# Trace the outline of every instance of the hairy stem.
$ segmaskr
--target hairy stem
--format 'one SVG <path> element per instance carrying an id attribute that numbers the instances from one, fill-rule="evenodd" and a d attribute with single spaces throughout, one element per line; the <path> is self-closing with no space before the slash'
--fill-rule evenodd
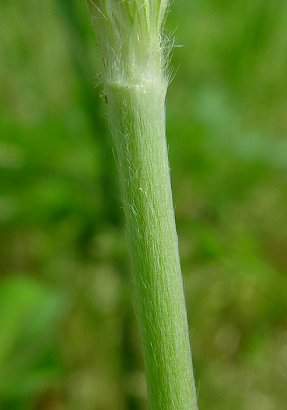
<path id="1" fill-rule="evenodd" d="M 186 313 L 178 251 L 178 245 L 172 200 L 165 133 L 164 89 L 155 85 L 145 86 L 107 85 L 106 90 L 114 140 L 117 152 L 122 194 L 127 227 L 127 235 L 133 270 L 133 277 L 136 289 L 136 305 L 146 365 L 148 388 L 151 408 L 157 410 L 186 410 L 196 409 L 196 399 L 193 379 Z"/>
<path id="2" fill-rule="evenodd" d="M 117 156 L 123 204 L 126 221 L 129 250 L 132 264 L 136 306 L 146 368 L 149 401 L 151 410 L 196 410 L 197 408 L 185 304 L 171 189 L 165 131 L 165 101 L 167 82 L 164 74 L 158 26 L 151 37 L 147 36 L 145 44 L 149 44 L 150 50 L 142 52 L 136 48 L 138 40 L 145 36 L 145 28 L 150 24 L 143 24 L 150 8 L 145 10 L 145 15 L 141 15 L 143 7 L 153 7 L 159 0 L 150 0 L 142 3 L 143 0 L 133 0 L 135 5 L 137 1 L 145 5 L 136 10 L 138 14 L 133 19 L 131 38 L 121 39 L 124 43 L 119 46 L 119 39 L 115 39 L 118 49 L 114 48 L 116 67 L 108 67 L 104 80 L 104 88 L 113 138 Z M 109 26 L 97 36 L 102 44 L 104 64 L 113 64 L 112 56 L 107 56 L 114 33 L 121 34 L 125 36 L 124 18 L 130 24 L 131 10 L 126 17 L 124 7 L 130 7 L 131 2 L 109 0 L 101 12 L 108 10 L 109 14 L 101 18 L 101 24 L 106 25 L 102 18 L 109 20 Z M 111 11 L 114 3 L 122 13 L 120 24 Z M 138 37 L 136 30 L 139 19 L 141 22 Z M 130 61 L 120 61 L 129 57 Z M 158 20 L 154 18 L 155 24 L 158 25 Z M 120 3 L 125 4 L 121 10 Z M 113 23 L 116 27 L 113 33 Z"/>

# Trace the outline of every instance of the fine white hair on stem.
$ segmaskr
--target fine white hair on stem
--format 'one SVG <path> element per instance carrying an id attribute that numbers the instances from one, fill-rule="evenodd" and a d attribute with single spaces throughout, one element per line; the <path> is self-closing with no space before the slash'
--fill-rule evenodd
<path id="1" fill-rule="evenodd" d="M 97 36 L 102 58 L 103 72 L 103 81 L 107 83 L 128 83 L 133 84 L 144 83 L 152 83 L 160 81 L 167 82 L 165 74 L 166 60 L 168 54 L 165 50 L 169 48 L 166 39 L 162 37 L 161 32 L 169 2 L 168 0 L 87 0 L 91 12 L 93 23 Z"/>

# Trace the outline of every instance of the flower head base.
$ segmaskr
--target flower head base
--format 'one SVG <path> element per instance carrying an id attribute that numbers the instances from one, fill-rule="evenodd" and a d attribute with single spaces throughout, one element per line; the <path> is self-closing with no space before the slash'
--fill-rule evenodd
<path id="1" fill-rule="evenodd" d="M 102 55 L 103 73 L 103 80 L 107 83 L 130 84 L 151 84 L 160 80 L 165 82 L 163 74 L 165 64 L 162 49 L 162 40 L 161 31 L 166 11 L 168 4 L 168 0 L 88 0 L 92 15 L 94 25 Z"/>

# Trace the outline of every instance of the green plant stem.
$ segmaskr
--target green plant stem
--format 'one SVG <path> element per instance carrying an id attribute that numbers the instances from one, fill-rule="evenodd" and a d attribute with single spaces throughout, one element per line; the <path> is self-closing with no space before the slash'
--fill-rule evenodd
<path id="1" fill-rule="evenodd" d="M 108 106 L 108 116 L 110 120 L 119 169 L 123 204 L 127 228 L 127 236 L 132 264 L 134 282 L 136 290 L 136 308 L 144 354 L 147 376 L 148 393 L 151 410 L 193 410 L 197 408 L 185 305 L 172 198 L 165 132 L 165 102 L 166 86 L 161 80 L 150 83 L 136 84 L 106 83 L 105 88 Z"/>

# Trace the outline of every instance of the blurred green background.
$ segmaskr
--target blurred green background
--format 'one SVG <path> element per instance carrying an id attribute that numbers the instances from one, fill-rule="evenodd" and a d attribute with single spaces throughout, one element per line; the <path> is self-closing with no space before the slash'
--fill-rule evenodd
<path id="1" fill-rule="evenodd" d="M 0 0 L 0 225 L 0 410 L 134 410 L 147 408 L 143 364 L 132 300 L 132 291 L 115 166 L 98 77 L 99 68 L 96 44 L 84 0 Z M 287 402 L 287 174 L 287 2 L 273 0 L 181 0 L 173 2 L 166 28 L 183 47 L 174 47 L 171 65 L 174 76 L 168 93 L 167 118 L 168 141 L 176 212 L 185 284 L 200 408 L 207 410 L 284 410 Z"/>

